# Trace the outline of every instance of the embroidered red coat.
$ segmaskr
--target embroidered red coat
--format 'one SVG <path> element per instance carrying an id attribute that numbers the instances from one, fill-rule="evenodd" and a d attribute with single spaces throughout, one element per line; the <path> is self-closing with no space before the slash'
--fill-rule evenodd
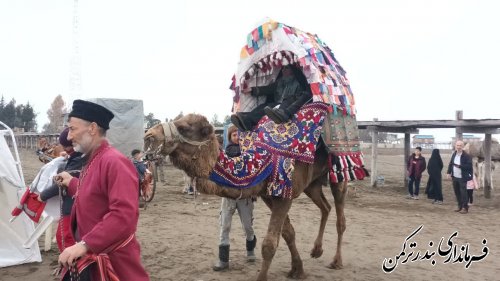
<path id="1" fill-rule="evenodd" d="M 75 235 L 77 241 L 84 240 L 92 252 L 98 254 L 104 252 L 108 248 L 125 240 L 136 232 L 139 214 L 138 207 L 138 181 L 136 169 L 130 160 L 104 140 L 101 145 L 88 161 L 86 166 L 80 175 L 82 179 L 71 215 L 72 225 L 77 227 Z M 121 281 L 128 280 L 136 281 L 149 280 L 149 277 L 141 263 L 140 246 L 135 236 L 127 245 L 109 254 L 111 264 Z M 79 179 L 75 178 L 70 182 L 69 191 L 76 191 Z M 92 279 L 97 281 L 98 273 L 95 264 L 92 268 Z"/>

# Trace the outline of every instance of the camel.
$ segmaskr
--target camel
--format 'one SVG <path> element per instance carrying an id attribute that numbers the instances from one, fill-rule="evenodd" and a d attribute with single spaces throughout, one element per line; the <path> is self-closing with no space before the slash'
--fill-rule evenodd
<path id="1" fill-rule="evenodd" d="M 473 158 L 477 158 L 479 162 L 485 161 L 484 160 L 484 154 L 483 141 L 480 141 L 476 142 L 470 142 L 466 143 L 463 150 L 470 154 Z M 500 145 L 497 139 L 492 139 L 491 146 L 491 161 L 500 161 Z"/>
<path id="2" fill-rule="evenodd" d="M 45 164 L 49 162 L 55 158 L 59 157 L 64 150 L 63 146 L 59 144 L 49 144 L 49 143 L 45 137 L 41 137 L 38 139 L 37 146 L 37 155 L 39 156 L 39 160 L 43 163 Z"/>
<path id="3" fill-rule="evenodd" d="M 310 255 L 315 259 L 323 254 L 322 241 L 331 206 L 322 191 L 322 186 L 326 184 L 328 170 L 327 151 L 325 145 L 321 141 L 317 148 L 313 165 L 297 161 L 292 179 L 292 200 L 273 197 L 267 195 L 265 181 L 245 189 L 237 189 L 220 186 L 208 179 L 219 155 L 219 145 L 213 127 L 209 123 L 206 117 L 196 114 L 189 114 L 179 119 L 171 122 L 156 125 L 147 131 L 144 138 L 146 153 L 158 153 L 169 156 L 174 166 L 185 171 L 188 176 L 196 178 L 197 190 L 202 193 L 237 199 L 259 195 L 271 211 L 271 215 L 266 236 L 263 240 L 261 250 L 263 261 L 256 280 L 261 281 L 267 280 L 268 271 L 279 243 L 279 235 L 283 237 L 289 249 L 291 256 L 291 269 L 287 275 L 291 278 L 301 279 L 306 277 L 303 267 L 302 261 L 295 242 L 295 231 L 290 221 L 288 214 L 294 198 L 298 197 L 303 192 L 317 205 L 321 212 L 321 219 L 318 233 L 314 242 Z M 343 235 L 346 228 L 346 220 L 344 214 L 345 199 L 347 191 L 347 181 L 329 185 L 334 198 L 337 220 L 336 225 L 338 237 L 336 253 L 328 267 L 334 269 L 343 268 L 341 250 Z"/>
<path id="4" fill-rule="evenodd" d="M 485 170 L 483 140 L 478 142 L 470 142 L 465 145 L 464 149 L 473 159 L 474 174 L 478 180 L 480 188 L 485 186 Z M 495 162 L 500 161 L 500 145 L 497 139 L 493 139 L 491 145 L 491 168 L 490 177 L 491 189 L 493 189 L 493 173 L 495 169 Z"/>

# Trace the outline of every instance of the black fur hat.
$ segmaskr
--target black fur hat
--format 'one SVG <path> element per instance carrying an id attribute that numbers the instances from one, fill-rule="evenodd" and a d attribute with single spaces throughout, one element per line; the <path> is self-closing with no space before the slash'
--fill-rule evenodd
<path id="1" fill-rule="evenodd" d="M 97 123 L 102 129 L 108 130 L 110 121 L 114 118 L 114 114 L 106 108 L 98 104 L 87 101 L 77 99 L 73 103 L 72 111 L 69 113 L 68 117 L 74 117 L 93 122 Z"/>

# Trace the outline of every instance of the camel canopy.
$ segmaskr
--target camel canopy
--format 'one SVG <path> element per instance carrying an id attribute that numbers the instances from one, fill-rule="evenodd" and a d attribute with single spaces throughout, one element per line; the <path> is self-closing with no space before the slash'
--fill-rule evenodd
<path id="1" fill-rule="evenodd" d="M 248 94 L 243 93 L 244 88 L 267 85 L 274 81 L 282 66 L 292 64 L 299 66 L 308 81 L 315 102 L 323 102 L 331 105 L 330 109 L 335 115 L 339 112 L 355 116 L 356 112 L 354 99 L 346 73 L 337 60 L 329 46 L 316 35 L 285 24 L 271 20 L 266 20 L 263 24 L 259 25 L 247 35 L 246 45 L 242 47 L 237 70 L 233 77 L 231 87 L 234 92 L 233 103 L 233 112 L 242 111 L 249 111 L 259 103 L 257 99 Z"/>
<path id="2" fill-rule="evenodd" d="M 34 223 L 23 213 L 18 216 L 14 221 L 10 222 L 11 216 L 11 211 L 19 202 L 23 193 L 26 189 L 22 172 L 21 164 L 13 132 L 8 126 L 0 122 L 0 216 L 0 267 L 3 267 L 33 262 L 41 262 L 41 256 L 37 240 L 28 248 L 23 247 L 23 245 L 35 228 Z M 14 145 L 12 150 L 8 147 L 7 140 L 9 137 Z"/>

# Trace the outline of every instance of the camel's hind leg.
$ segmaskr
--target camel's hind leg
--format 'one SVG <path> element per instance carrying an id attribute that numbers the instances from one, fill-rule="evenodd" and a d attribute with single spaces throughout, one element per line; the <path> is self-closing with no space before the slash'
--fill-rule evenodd
<path id="1" fill-rule="evenodd" d="M 335 184 L 330 184 L 331 190 L 334 197 L 337 220 L 336 225 L 338 237 L 337 244 L 337 249 L 333 261 L 329 264 L 329 268 L 337 269 L 341 269 L 343 266 L 342 262 L 341 249 L 343 234 L 346 228 L 346 222 L 345 218 L 344 213 L 345 200 L 347 192 L 347 181 Z"/>
<path id="2" fill-rule="evenodd" d="M 257 280 L 261 281 L 263 280 L 267 280 L 267 274 L 270 266 L 278 245 L 280 232 L 281 233 L 290 251 L 292 259 L 292 268 L 288 275 L 289 277 L 296 278 L 304 278 L 305 276 L 303 269 L 303 265 L 295 243 L 295 233 L 287 214 L 291 206 L 292 200 L 282 200 L 284 199 L 273 200 L 267 197 L 262 198 L 271 211 L 271 217 L 268 228 L 268 231 L 262 243 L 262 256 L 263 258 L 262 267 Z"/>
<path id="3" fill-rule="evenodd" d="M 317 205 L 321 212 L 321 218 L 319 230 L 318 234 L 315 240 L 313 248 L 310 255 L 314 258 L 318 258 L 322 255 L 323 251 L 322 244 L 323 236 L 331 207 L 322 190 L 323 183 L 322 179 L 317 179 L 308 186 L 303 192 Z"/>

